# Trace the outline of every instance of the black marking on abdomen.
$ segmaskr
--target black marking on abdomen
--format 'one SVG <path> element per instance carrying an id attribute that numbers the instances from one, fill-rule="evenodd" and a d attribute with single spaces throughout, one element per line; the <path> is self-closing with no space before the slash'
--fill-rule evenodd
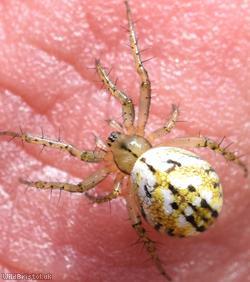
<path id="1" fill-rule="evenodd" d="M 196 230 L 196 231 L 201 232 L 205 231 L 206 228 L 203 226 L 198 226 L 193 215 L 186 216 L 184 213 L 182 213 L 185 218 Z"/>
<path id="2" fill-rule="evenodd" d="M 191 207 L 196 213 L 197 211 L 197 207 L 196 207 L 191 203 L 190 202 L 188 203 L 189 207 Z"/>
<path id="3" fill-rule="evenodd" d="M 192 185 L 188 185 L 188 187 L 187 187 L 190 192 L 195 192 L 196 190 L 196 188 Z"/>
<path id="4" fill-rule="evenodd" d="M 152 196 L 148 189 L 148 186 L 146 185 L 144 185 L 144 190 L 146 194 L 146 197 L 151 198 L 152 198 Z"/>
<path id="5" fill-rule="evenodd" d="M 170 228 L 165 232 L 170 236 L 174 236 L 174 229 Z"/>
<path id="6" fill-rule="evenodd" d="M 198 226 L 193 215 L 186 216 L 184 212 L 182 212 L 182 214 L 189 223 L 195 228 L 197 232 L 203 232 L 207 229 L 206 228 L 205 226 Z M 179 195 L 179 191 L 171 184 L 169 184 L 168 187 L 173 194 L 175 195 Z M 194 210 L 192 211 L 198 212 L 198 210 L 192 203 L 188 203 L 188 205 Z M 179 208 L 178 205 L 179 204 L 173 203 L 171 204 L 172 208 L 178 207 L 176 208 Z M 207 221 L 205 220 L 204 220 L 205 222 Z M 193 188 L 195 189 L 194 186 Z M 173 205 L 174 204 L 174 207 Z"/>
<path id="7" fill-rule="evenodd" d="M 174 203 L 171 203 L 171 207 L 176 210 L 179 208 L 178 204 L 176 202 L 172 202 Z"/>
<path id="8" fill-rule="evenodd" d="M 205 208 L 211 211 L 212 217 L 216 218 L 217 216 L 218 218 L 218 212 L 211 207 L 204 198 L 203 200 L 202 198 L 201 203 L 201 207 L 204 208 Z"/>
<path id="9" fill-rule="evenodd" d="M 199 232 L 204 232 L 206 229 L 206 227 L 202 225 L 203 226 L 198 226 L 198 228 L 196 230 Z"/>
<path id="10" fill-rule="evenodd" d="M 154 225 L 154 229 L 158 231 L 160 230 L 163 225 L 160 223 L 158 223 Z"/>
<path id="11" fill-rule="evenodd" d="M 146 164 L 149 169 L 152 173 L 156 173 L 156 171 L 153 166 L 147 163 L 145 158 L 142 158 L 139 160 Z"/>
<path id="12" fill-rule="evenodd" d="M 215 182 L 213 185 L 214 188 L 217 188 L 221 185 L 217 182 Z"/>
<path id="13" fill-rule="evenodd" d="M 172 164 L 173 164 L 179 167 L 181 167 L 181 163 L 178 162 L 170 159 L 166 162 Z"/>
<path id="14" fill-rule="evenodd" d="M 209 176 L 210 172 L 212 172 L 216 173 L 214 169 L 211 167 L 209 169 L 205 169 L 205 171 Z"/>
<path id="15" fill-rule="evenodd" d="M 209 222 L 209 219 L 202 215 L 200 215 L 199 211 L 196 206 L 195 207 L 192 203 L 188 203 L 188 206 L 193 209 L 194 213 L 195 211 L 197 215 L 198 214 L 204 222 L 207 222 L 205 223 Z"/>
<path id="16" fill-rule="evenodd" d="M 170 190 L 174 195 L 179 194 L 177 190 L 173 185 L 169 183 L 168 187 Z"/>

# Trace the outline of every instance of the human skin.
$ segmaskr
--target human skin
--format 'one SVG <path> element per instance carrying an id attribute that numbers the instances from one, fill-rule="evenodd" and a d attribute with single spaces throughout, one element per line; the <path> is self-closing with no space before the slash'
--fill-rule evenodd
<path id="1" fill-rule="evenodd" d="M 128 35 L 121 26 L 126 26 L 125 8 L 122 1 L 22 1 L 9 1 L 0 2 L 0 130 L 21 130 L 40 135 L 42 126 L 45 135 L 57 139 L 60 127 L 60 135 L 63 140 L 82 148 L 95 148 L 93 133 L 105 139 L 111 130 L 104 120 L 112 117 L 119 119 L 121 113 L 119 103 L 103 90 L 93 67 L 95 58 L 100 58 L 104 65 L 112 68 L 111 77 L 118 80 L 118 86 L 132 97 L 137 105 L 139 92 L 139 82 L 128 46 Z M 27 189 L 18 182 L 18 178 L 76 182 L 90 174 L 96 168 L 79 161 L 65 153 L 47 149 L 40 153 L 40 147 L 1 137 L 0 144 L 0 192 L 1 272 L 42 273 L 51 273 L 55 281 L 164 281 L 157 271 L 140 243 L 136 244 L 137 237 L 131 226 L 122 198 L 107 204 L 95 207 L 81 194 L 70 195 L 65 192 L 60 193 Z M 249 15 L 250 7 L 248 2 L 242 0 L 224 1 L 162 1 L 143 1 L 131 3 L 134 19 L 139 19 L 136 26 L 141 48 L 150 48 L 142 53 L 143 59 L 155 57 L 145 64 L 150 75 L 153 90 L 152 105 L 147 131 L 163 124 L 169 113 L 173 103 L 180 105 L 181 117 L 176 129 L 167 138 L 179 136 L 196 136 L 200 133 L 219 141 L 225 136 L 224 145 L 234 142 L 230 148 L 239 152 L 245 162 L 249 153 L 250 123 L 249 70 L 250 66 Z M 218 220 L 210 230 L 196 237 L 180 239 L 159 234 L 146 224 L 149 234 L 158 244 L 158 252 L 167 271 L 175 281 L 250 281 L 250 249 L 249 244 L 250 232 L 249 215 L 250 199 L 249 178 L 244 178 L 242 170 L 235 164 L 227 162 L 220 156 L 205 150 L 196 151 L 210 161 L 220 176 L 224 189 L 224 208 Z M 112 178 L 97 186 L 99 192 L 112 190 Z"/>

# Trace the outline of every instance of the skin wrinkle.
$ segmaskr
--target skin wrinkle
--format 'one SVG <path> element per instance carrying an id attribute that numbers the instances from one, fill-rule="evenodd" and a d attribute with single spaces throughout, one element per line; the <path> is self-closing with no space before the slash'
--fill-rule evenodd
<path id="1" fill-rule="evenodd" d="M 12 85 L 7 83 L 0 79 L 0 84 L 2 89 L 4 89 L 4 91 L 8 91 L 12 95 L 22 98 L 21 99 L 25 104 L 29 105 L 29 103 L 25 99 L 19 90 L 15 89 L 15 86 Z"/>
<path id="2" fill-rule="evenodd" d="M 23 16 L 25 20 L 21 21 L 20 19 L 21 17 L 16 18 L 19 19 L 13 24 L 13 28 L 10 28 L 7 33 L 7 35 L 8 33 L 10 38 L 19 42 L 25 42 L 26 38 L 32 37 L 33 35 L 34 39 L 38 36 L 36 32 L 39 27 L 37 27 L 37 22 L 40 20 L 34 21 L 34 26 L 33 31 L 30 24 L 29 26 L 28 22 L 27 17 L 27 11 Z M 52 41 L 48 37 L 47 40 L 44 36 L 40 36 L 39 39 L 41 38 L 41 43 L 45 44 L 45 42 Z M 12 15 L 12 12 L 10 7 L 2 10 L 6 10 L 6 13 L 10 16 Z M 24 8 L 22 7 L 25 6 L 24 2 L 21 4 L 22 8 L 25 12 L 28 9 Z M 30 15 L 35 19 L 33 12 L 30 13 Z M 52 42 L 53 44 L 57 42 L 55 37 L 55 42 Z M 34 15 L 38 16 L 39 12 Z M 26 30 L 28 30 L 32 32 L 26 32 Z M 14 16 L 16 12 L 13 12 Z M 58 24 L 59 27 L 62 24 Z M 22 30 L 22 27 L 24 27 L 24 30 Z M 49 21 L 46 18 L 47 22 Z M 63 18 L 60 20 L 64 20 Z M 15 9 L 11 9 L 13 10 L 15 10 Z M 7 17 L 3 18 L 6 19 L 6 18 Z M 44 19 L 44 17 L 41 18 Z M 25 24 L 22 23 L 25 22 Z M 18 30 L 18 32 L 15 31 Z M 69 51 L 68 54 L 69 55 Z M 69 56 L 68 57 L 69 60 Z"/>
<path id="3" fill-rule="evenodd" d="M 31 44 L 32 48 L 33 47 L 44 52 L 48 55 L 55 58 L 60 62 L 64 62 L 66 66 L 70 66 L 81 78 L 85 80 L 89 80 L 88 76 L 85 76 L 83 71 L 84 66 L 78 65 L 80 64 L 76 62 L 77 58 L 72 59 L 67 53 L 65 54 L 62 52 L 60 52 L 60 49 L 53 49 L 52 46 L 48 46 L 42 43 L 45 43 L 43 42 L 36 42 L 32 40 L 26 41 L 26 42 Z M 94 65 L 93 63 L 93 67 L 94 69 Z"/>
<path id="4" fill-rule="evenodd" d="M 6 78 L 4 74 L 3 73 L 3 78 L 1 79 L 2 85 L 8 89 L 10 89 L 13 95 L 20 96 L 25 102 L 27 104 L 32 108 L 36 110 L 39 114 L 43 114 L 43 115 L 49 111 L 54 105 L 56 98 L 55 94 L 52 98 L 49 99 L 45 98 L 40 98 L 46 103 L 46 107 L 42 107 L 42 108 L 39 112 L 40 107 L 33 103 L 37 103 L 37 99 L 34 99 L 30 100 L 28 94 L 27 96 L 28 89 L 30 90 L 31 90 L 30 88 L 24 90 L 22 90 L 23 84 L 21 81 L 17 83 L 17 87 L 13 82 L 11 87 L 11 81 L 19 79 L 15 77 L 15 75 L 19 77 L 20 74 L 23 70 L 23 65 L 22 68 L 15 73 L 13 78 L 11 78 L 9 72 L 14 70 L 13 69 L 9 70 L 8 71 Z M 41 97 L 44 92 L 41 93 L 41 89 L 37 88 L 36 89 L 37 91 L 32 90 L 33 93 L 33 95 L 39 96 L 38 99 Z M 57 95 L 57 96 L 61 94 L 60 91 Z M 44 83 L 44 80 L 41 82 Z M 23 51 L 21 50 L 19 49 L 19 51 Z M 36 51 L 40 51 L 38 50 L 36 49 Z M 16 62 L 17 61 L 13 62 L 16 63 Z"/>
<path id="5" fill-rule="evenodd" d="M 5 240 L 0 245 L 3 266 L 12 271 L 25 271 L 52 272 L 56 280 L 75 281 L 83 280 L 90 281 L 137 281 L 163 281 L 150 261 L 145 262 L 148 258 L 141 245 L 130 246 L 137 238 L 128 221 L 126 210 L 119 200 L 112 203 L 112 213 L 110 214 L 108 205 L 95 208 L 81 195 L 72 197 L 62 194 L 59 207 L 55 203 L 57 197 L 53 195 L 53 201 L 48 200 L 49 192 L 45 194 L 38 191 L 28 191 L 22 196 L 25 187 L 16 183 L 19 176 L 31 174 L 35 175 L 34 167 L 29 165 L 34 156 L 21 157 L 17 155 L 8 160 L 7 155 L 12 153 L 7 151 L 4 160 L 0 157 L 1 175 L 1 183 L 8 193 L 19 191 L 19 204 L 13 202 L 13 217 L 6 211 L 0 209 L 3 222 L 0 226 L 0 231 L 9 223 L 9 242 L 22 243 L 22 248 L 10 245 L 10 253 L 4 246 Z M 179 58 L 181 62 L 190 54 L 188 47 L 174 46 L 171 41 L 178 40 L 182 30 L 181 22 L 173 23 L 172 17 L 181 17 L 185 10 L 180 9 L 180 1 L 176 1 L 174 14 L 172 5 L 166 5 L 166 1 L 160 1 L 155 9 L 147 0 L 143 9 L 140 2 L 131 1 L 132 11 L 136 19 L 147 15 L 148 20 L 138 21 L 137 32 L 142 47 L 149 47 L 145 43 L 149 35 L 154 40 L 152 48 L 157 58 L 146 64 L 153 86 L 156 90 L 162 105 L 154 104 L 149 123 L 156 119 L 161 121 L 159 125 L 163 124 L 171 109 L 171 103 L 181 103 L 181 120 L 187 120 L 187 123 L 178 123 L 174 135 L 201 131 L 214 138 L 219 140 L 226 130 L 229 144 L 231 139 L 236 141 L 235 147 L 242 154 L 247 152 L 247 138 L 249 134 L 247 111 L 247 104 L 242 109 L 240 123 L 237 119 L 241 102 L 238 98 L 246 95 L 248 85 L 246 76 L 243 82 L 238 78 L 235 84 L 241 96 L 237 96 L 228 89 L 227 94 L 231 99 L 221 103 L 216 116 L 209 113 L 213 108 L 208 100 L 224 99 L 214 91 L 213 82 L 215 78 L 210 72 L 209 84 L 199 85 L 205 77 L 206 66 L 201 67 L 203 58 L 198 65 L 191 65 L 191 58 L 187 57 L 187 71 L 178 76 L 174 70 L 182 70 L 183 64 L 177 65 L 170 58 Z M 240 269 L 247 268 L 246 262 L 249 257 L 235 258 L 233 251 L 244 252 L 250 232 L 247 226 L 246 215 L 242 206 L 249 206 L 249 190 L 244 189 L 246 183 L 239 168 L 231 164 L 225 164 L 221 157 L 211 158 L 223 180 L 226 202 L 223 213 L 214 227 L 209 231 L 200 237 L 184 240 L 174 240 L 166 236 L 162 236 L 148 228 L 154 239 L 159 242 L 160 254 L 168 271 L 176 281 L 200 281 L 201 277 L 205 281 L 227 281 L 230 271 L 223 271 L 236 259 Z M 136 75 L 129 50 L 122 45 L 120 41 L 128 43 L 127 33 L 119 28 L 121 22 L 125 24 L 125 9 L 122 2 L 118 5 L 111 1 L 103 6 L 102 1 L 94 3 L 84 1 L 93 18 L 99 16 L 95 30 L 101 30 L 103 35 L 94 43 L 91 30 L 86 30 L 81 39 L 90 52 L 85 54 L 83 49 L 71 55 L 79 56 L 79 65 L 89 66 L 96 56 L 103 58 L 105 67 L 115 66 L 112 72 L 114 79 L 119 73 L 119 86 L 134 99 L 138 99 L 139 85 L 134 83 Z M 47 127 L 50 123 L 67 125 L 63 133 L 64 139 L 78 146 L 83 136 L 87 138 L 85 132 L 99 131 L 108 135 L 110 131 L 104 120 L 100 119 L 101 113 L 109 111 L 111 118 L 113 112 L 120 112 L 119 104 L 103 97 L 98 85 L 93 80 L 92 85 L 86 84 L 86 88 L 73 99 L 61 99 L 62 105 L 69 104 L 67 108 L 82 107 L 79 113 L 75 114 L 66 112 L 57 107 L 53 108 L 48 123 L 42 124 L 33 121 L 32 117 L 36 112 L 32 113 L 22 126 L 39 130 L 39 126 Z M 70 174 L 86 176 L 89 171 L 86 164 L 78 165 L 73 158 L 60 166 L 60 162 L 65 154 L 58 153 L 55 161 L 60 169 Z M 0 129 L 17 129 L 16 116 L 21 118 L 22 114 L 17 106 L 12 118 L 5 119 L 0 93 L 0 100 L 2 120 Z M 17 164 L 17 159 L 24 164 L 19 174 L 3 174 Z M 52 246 L 46 247 L 46 239 L 40 238 L 36 228 L 39 224 L 46 233 Z M 232 77 L 240 77 L 240 69 L 245 72 L 247 65 L 246 59 L 235 73 L 231 67 Z M 249 275 L 245 270 L 245 276 L 237 276 L 229 281 L 247 281 Z M 87 77 L 94 77 L 94 71 L 86 69 L 84 80 L 92 81 Z M 31 103 L 36 103 L 30 90 L 27 97 Z M 231 262 L 219 252 L 224 247 Z M 43 153 L 43 158 L 51 158 L 50 149 Z M 92 108 L 82 106 L 86 100 L 93 103 Z M 93 120 L 85 124 L 81 116 L 87 116 Z M 112 187 L 112 182 L 106 182 L 102 187 L 107 189 Z M 79 121 L 79 126 L 71 128 L 69 124 L 73 117 L 73 125 Z M 216 49 L 207 60 L 216 59 Z M 196 85 L 197 91 L 192 90 L 188 81 Z M 142 54 L 143 59 L 150 57 L 152 52 Z M 229 122 L 223 112 L 230 111 Z M 52 135 L 50 130 L 49 137 L 57 137 L 57 129 Z M 196 1 L 189 1 L 191 10 Z M 164 61 L 164 67 L 159 69 L 160 61 Z M 65 219 L 71 217 L 72 222 L 67 224 Z M 126 57 L 129 61 L 129 66 L 123 63 Z M 171 32 L 175 23 L 176 35 Z M 53 78 L 48 80 L 48 84 L 53 85 Z M 91 96 L 102 96 L 99 101 Z M 157 25 L 160 18 L 164 26 Z M 169 13 L 161 12 L 164 6 Z M 161 41 L 155 39 L 161 33 Z M 60 46 L 52 41 L 51 46 Z M 71 251 L 67 250 L 66 245 L 71 247 Z M 6 21 L 13 21 L 12 16 Z M 166 91 L 165 85 L 171 87 Z M 112 36 L 112 40 L 107 39 L 108 36 Z M 37 174 L 42 175 L 39 168 Z M 45 252 L 41 251 L 44 244 Z M 200 79 L 194 80 L 195 75 Z M 43 261 L 46 254 L 46 263 Z M 15 220 L 18 215 L 20 220 Z"/>
<path id="6" fill-rule="evenodd" d="M 48 55 L 54 58 L 60 62 L 64 62 L 66 66 L 70 66 L 83 80 L 96 84 L 96 85 L 98 89 L 98 84 L 102 83 L 100 81 L 96 81 L 94 80 L 94 76 L 90 79 L 88 75 L 84 75 L 83 67 L 84 68 L 88 68 L 86 69 L 94 68 L 94 63 L 92 67 L 87 67 L 81 66 L 76 62 L 76 58 L 74 58 L 74 60 L 68 58 L 73 58 L 69 56 L 68 56 L 62 52 L 60 52 L 60 49 L 53 49 L 53 47 L 51 47 L 51 49 L 44 44 L 44 42 L 37 42 L 37 43 L 31 39 L 30 40 L 25 42 L 30 44 L 30 46 L 34 47 L 38 50 L 42 51 Z M 60 92 L 59 95 L 53 101 L 50 108 L 47 108 L 47 111 L 42 113 L 47 116 L 49 112 L 53 109 L 53 105 L 57 103 L 56 102 L 60 96 Z M 64 96 L 63 99 L 64 103 L 71 96 L 69 95 L 68 94 L 68 98 Z M 85 103 L 87 104 L 90 97 L 88 95 L 85 99 Z"/>
<path id="7" fill-rule="evenodd" d="M 95 42 L 103 42 L 103 38 L 107 37 L 106 36 L 106 32 L 105 28 L 104 30 L 96 25 L 97 26 L 94 26 L 92 25 L 96 23 L 96 19 L 89 13 L 86 13 L 85 18 L 86 16 L 86 21 L 88 22 L 90 29 L 90 30 L 94 36 L 95 40 Z M 104 42 L 107 43 L 109 42 Z"/>
<path id="8" fill-rule="evenodd" d="M 27 98 L 23 95 L 20 95 L 21 92 L 17 90 L 15 90 L 9 83 L 9 85 L 0 80 L 0 84 L 4 91 L 8 91 L 11 95 L 22 98 L 21 99 L 21 102 L 23 102 L 31 109 L 33 113 L 38 115 L 45 116 L 47 120 L 51 122 L 51 118 L 50 120 L 48 113 L 49 111 L 44 112 L 39 112 L 37 107 L 32 107 L 32 103 L 29 102 L 29 99 L 24 99 Z"/>
<path id="9" fill-rule="evenodd" d="M 4 83 L 3 80 L 0 79 L 1 86 L 5 89 L 10 91 L 13 95 L 20 96 L 25 103 L 30 106 L 34 110 L 34 114 L 39 113 L 39 114 L 48 116 L 50 111 L 52 111 L 54 106 L 57 102 L 56 102 L 59 98 L 62 100 L 59 102 L 65 101 L 71 96 L 69 95 L 68 94 L 68 98 L 64 96 L 60 96 L 60 92 L 51 102 L 51 106 L 46 108 L 46 111 L 40 112 L 38 111 L 40 107 L 32 107 L 32 103 L 30 103 L 30 99 L 26 99 L 26 96 L 21 94 L 20 90 L 19 89 L 15 89 L 15 86 L 11 86 L 11 84 Z M 42 46 L 35 45 L 33 41 L 31 46 L 36 48 L 36 50 L 39 50 L 44 52 L 48 55 L 53 57 L 57 59 L 59 63 L 63 62 L 68 66 L 72 67 L 81 78 L 93 83 L 93 81 L 89 80 L 87 76 L 84 76 L 84 74 L 81 70 L 81 73 L 79 68 L 79 70 L 77 70 L 77 65 L 74 65 L 72 61 L 65 58 L 67 57 L 63 58 L 57 54 L 59 54 L 57 50 L 53 52 L 50 52 L 49 49 L 43 48 L 40 47 Z M 87 99 L 89 99 L 89 95 L 85 99 L 87 104 Z M 63 101 L 60 97 L 64 97 Z"/>

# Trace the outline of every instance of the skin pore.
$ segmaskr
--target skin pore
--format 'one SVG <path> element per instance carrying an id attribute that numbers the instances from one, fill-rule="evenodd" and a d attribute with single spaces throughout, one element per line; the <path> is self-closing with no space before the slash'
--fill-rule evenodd
<path id="1" fill-rule="evenodd" d="M 24 131 L 42 135 L 40 126 L 46 136 L 57 138 L 60 132 L 61 138 L 81 148 L 93 149 L 95 133 L 106 139 L 111 131 L 105 120 L 111 117 L 119 119 L 121 111 L 119 103 L 103 90 L 93 68 L 95 58 L 100 58 L 105 66 L 112 67 L 111 77 L 118 80 L 116 85 L 138 103 L 139 83 L 128 45 L 128 33 L 120 26 L 126 26 L 125 8 L 122 1 L 57 1 L 24 1 L 14 2 L 10 1 L 1 3 L 0 18 L 1 33 L 0 56 L 1 63 L 0 78 L 1 91 L 0 98 L 0 130 L 19 130 L 20 125 Z M 135 244 L 137 237 L 128 220 L 127 212 L 122 199 L 104 205 L 95 207 L 83 196 L 53 193 L 31 189 L 19 184 L 18 178 L 76 181 L 87 176 L 96 167 L 81 162 L 65 154 L 46 149 L 40 154 L 41 148 L 16 141 L 7 142 L 8 137 L 1 141 L 0 175 L 1 207 L 1 272 L 30 272 L 51 273 L 55 281 L 146 281 L 163 281 L 140 244 Z M 142 53 L 143 59 L 155 57 L 145 64 L 152 83 L 152 108 L 147 130 L 155 129 L 165 121 L 171 110 L 171 103 L 179 104 L 183 122 L 178 123 L 171 136 L 191 136 L 202 134 L 218 140 L 226 136 L 225 145 L 234 142 L 232 148 L 243 154 L 249 154 L 248 142 L 250 133 L 249 122 L 249 50 L 247 13 L 250 7 L 245 1 L 205 1 L 201 4 L 192 0 L 167 5 L 165 1 L 158 1 L 153 5 L 148 1 L 130 3 L 136 24 L 141 49 L 150 48 Z M 198 237 L 180 240 L 161 235 L 148 227 L 151 237 L 158 242 L 159 253 L 169 274 L 177 281 L 248 281 L 249 277 L 250 250 L 249 245 L 250 228 L 247 208 L 250 202 L 249 178 L 244 180 L 242 171 L 234 164 L 226 163 L 223 158 L 205 150 L 196 151 L 214 166 L 221 178 L 224 189 L 225 202 L 222 214 L 213 228 Z M 111 191 L 113 180 L 109 179 L 98 187 L 98 191 Z"/>

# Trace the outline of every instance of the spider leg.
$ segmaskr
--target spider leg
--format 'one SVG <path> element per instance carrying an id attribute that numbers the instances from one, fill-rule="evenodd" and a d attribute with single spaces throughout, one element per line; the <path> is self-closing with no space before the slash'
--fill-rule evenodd
<path id="1" fill-rule="evenodd" d="M 113 119 L 107 119 L 107 122 L 110 127 L 120 132 L 123 132 L 122 124 L 121 124 L 115 120 Z"/>
<path id="2" fill-rule="evenodd" d="M 177 121 L 178 116 L 179 114 L 179 110 L 177 106 L 176 105 L 172 105 L 172 111 L 171 115 L 163 127 L 157 129 L 149 134 L 146 138 L 147 139 L 152 143 L 154 140 L 159 138 L 166 134 L 168 134 L 174 127 Z"/>
<path id="3" fill-rule="evenodd" d="M 45 189 L 43 190 L 50 189 L 57 189 L 67 191 L 72 193 L 75 192 L 82 193 L 87 191 L 93 188 L 99 183 L 106 178 L 110 171 L 105 168 L 103 168 L 98 170 L 89 176 L 81 182 L 77 184 L 71 184 L 63 182 L 54 182 L 34 181 L 29 181 L 21 179 L 20 178 L 20 182 L 29 186 L 35 187 L 38 189 Z"/>
<path id="4" fill-rule="evenodd" d="M 99 60 L 96 60 L 96 69 L 99 76 L 109 92 L 121 103 L 122 107 L 123 124 L 128 133 L 134 132 L 133 131 L 133 126 L 135 113 L 134 112 L 134 106 L 132 100 L 123 92 L 118 89 L 117 89 L 116 85 L 112 82 L 107 73 L 101 64 Z"/>
<path id="5" fill-rule="evenodd" d="M 236 154 L 230 151 L 225 147 L 222 147 L 221 144 L 206 137 L 201 136 L 199 137 L 195 137 L 177 138 L 170 140 L 167 141 L 160 145 L 168 146 L 183 147 L 201 147 L 208 148 L 223 155 L 226 160 L 234 162 L 242 168 L 244 172 L 245 177 L 246 177 L 248 173 L 248 169 L 245 163 L 241 161 L 239 157 L 235 155 Z"/>
<path id="6" fill-rule="evenodd" d="M 101 196 L 94 196 L 88 193 L 85 193 L 86 197 L 91 201 L 94 203 L 100 204 L 103 203 L 108 202 L 116 198 L 120 195 L 121 191 L 122 183 L 122 179 L 119 177 L 117 177 L 114 183 L 114 187 L 112 191 L 105 195 Z"/>
<path id="7" fill-rule="evenodd" d="M 140 240 L 144 245 L 150 257 L 159 271 L 168 281 L 172 281 L 171 277 L 167 274 L 163 267 L 162 263 L 157 253 L 157 251 L 156 246 L 154 241 L 150 239 L 144 227 L 143 228 L 141 217 L 135 206 L 134 200 L 132 195 L 128 195 L 130 196 L 126 197 L 126 202 L 129 215 L 130 219 L 132 223 L 132 226 L 136 232 Z"/>
<path id="8" fill-rule="evenodd" d="M 36 136 L 26 133 L 19 133 L 11 131 L 2 131 L 1 133 L 0 131 L 0 136 L 10 136 L 14 138 L 19 138 L 23 141 L 29 143 L 38 144 L 43 146 L 44 147 L 56 148 L 62 151 L 66 151 L 71 155 L 83 161 L 90 162 L 99 162 L 103 160 L 105 155 L 105 152 L 101 151 L 82 151 L 71 145 L 60 141 L 50 139 L 46 137 L 42 137 Z"/>
<path id="9" fill-rule="evenodd" d="M 147 71 L 143 65 L 138 44 L 138 40 L 136 36 L 135 29 L 132 19 L 131 10 L 128 1 L 125 1 L 125 2 L 127 13 L 128 24 L 129 34 L 130 45 L 135 64 L 136 70 L 139 76 L 141 81 L 140 90 L 140 98 L 139 107 L 138 120 L 136 132 L 139 135 L 144 136 L 144 130 L 148 119 L 151 99 L 151 84 Z"/>
<path id="10" fill-rule="evenodd" d="M 102 150 L 106 152 L 108 151 L 108 147 L 105 141 L 97 135 L 94 134 L 94 136 L 97 149 L 98 147 L 101 151 Z"/>

